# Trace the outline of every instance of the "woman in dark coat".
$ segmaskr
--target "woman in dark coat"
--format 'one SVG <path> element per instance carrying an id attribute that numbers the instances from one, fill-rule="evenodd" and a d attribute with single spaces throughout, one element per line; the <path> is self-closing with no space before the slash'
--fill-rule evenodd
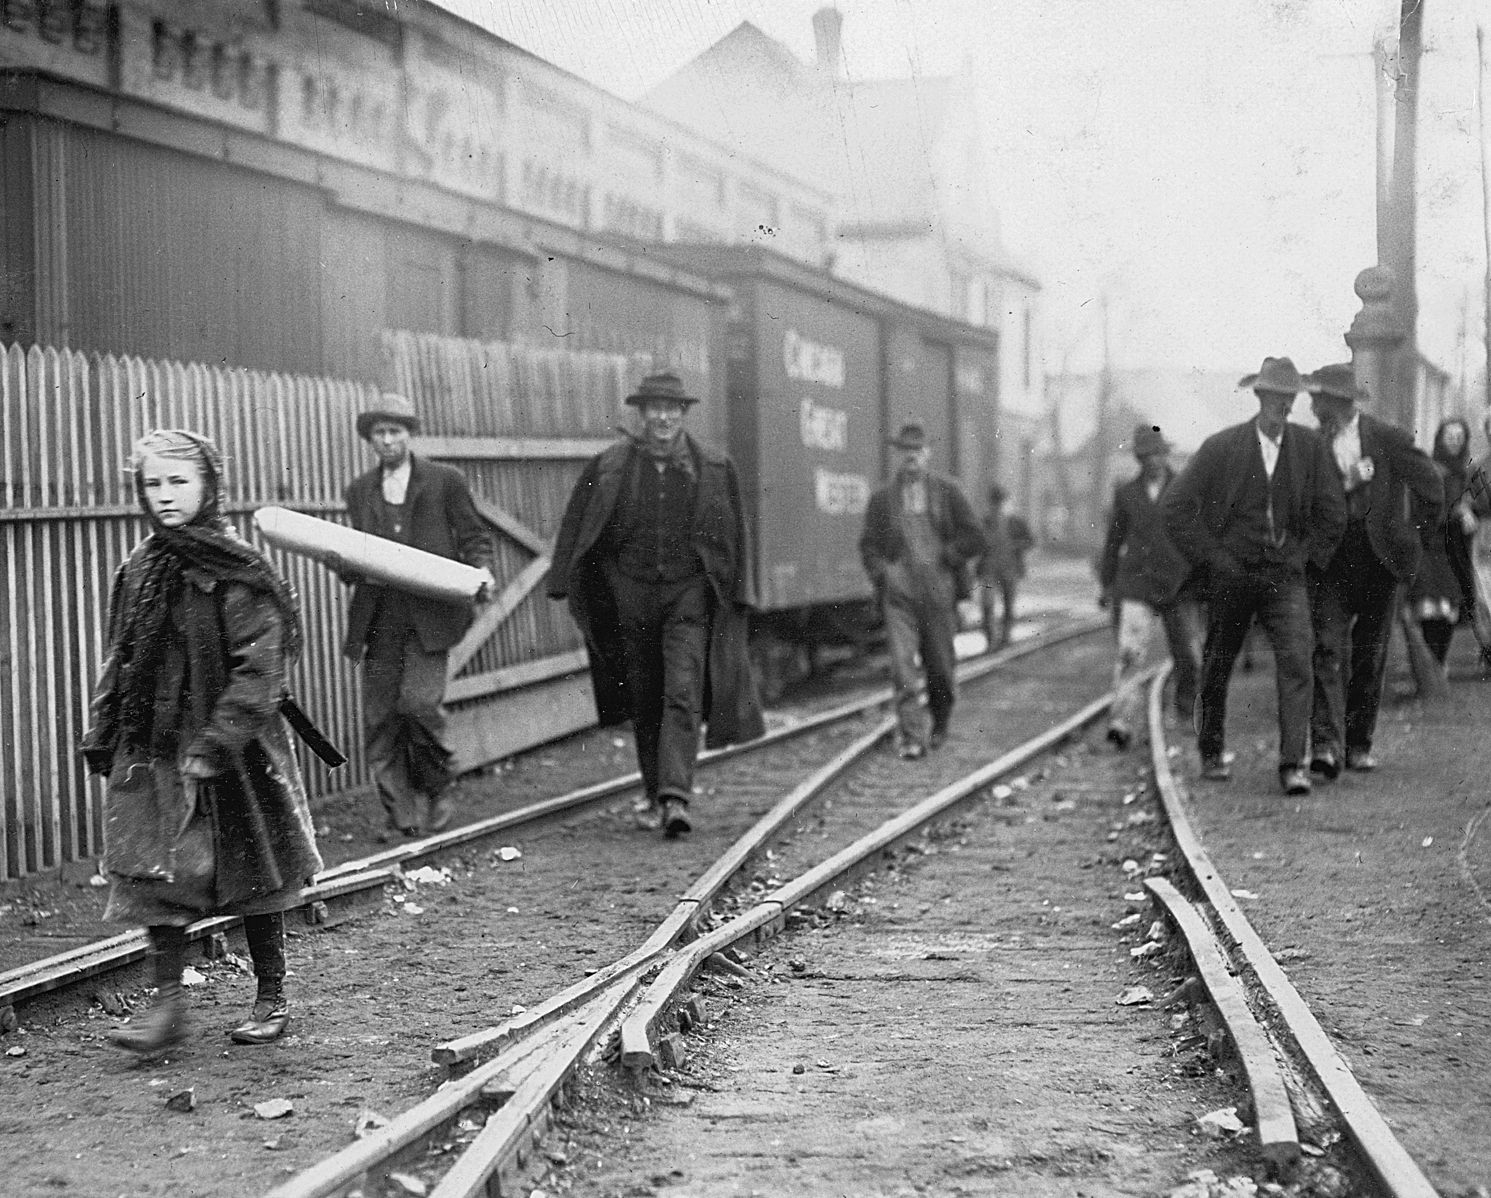
<path id="1" fill-rule="evenodd" d="M 1469 452 L 1469 427 L 1466 421 L 1455 416 L 1442 422 L 1436 433 L 1432 454 L 1445 486 L 1445 519 L 1422 532 L 1423 551 L 1417 576 L 1410 589 L 1411 609 L 1420 621 L 1425 641 L 1440 664 L 1445 663 L 1456 623 L 1475 619 L 1477 590 L 1471 555 L 1478 522 L 1491 514 L 1491 483 L 1481 466 L 1471 463 Z"/>
<path id="2" fill-rule="evenodd" d="M 136 493 L 152 529 L 117 572 L 111 597 L 109 648 L 82 751 L 92 772 L 108 776 L 103 868 L 111 882 L 105 919 L 148 927 L 159 994 L 150 1010 L 109 1032 L 114 1043 L 142 1054 L 172 1048 L 186 1036 L 185 1004 L 181 989 L 187 926 L 208 915 L 242 915 L 259 992 L 250 1017 L 228 1034 L 238 1043 L 259 1044 L 278 1039 L 287 1027 L 283 911 L 298 904 L 301 886 L 322 867 L 300 772 L 280 710 L 288 665 L 301 649 L 301 629 L 293 592 L 260 551 L 239 538 L 222 514 L 222 459 L 212 442 L 190 431 L 150 432 L 135 445 L 131 461 Z"/>

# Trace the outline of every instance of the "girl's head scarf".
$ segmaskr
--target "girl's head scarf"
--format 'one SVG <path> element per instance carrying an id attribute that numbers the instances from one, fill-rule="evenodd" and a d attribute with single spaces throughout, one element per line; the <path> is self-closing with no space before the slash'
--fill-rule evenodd
<path id="1" fill-rule="evenodd" d="M 285 659 L 294 660 L 302 649 L 303 637 L 295 593 L 261 551 L 238 536 L 223 514 L 223 458 L 210 439 L 188 430 L 155 430 L 135 443 L 129 464 L 138 501 L 150 524 L 151 533 L 130 561 L 130 602 L 111 613 L 111 641 L 120 669 L 121 730 L 127 734 L 148 724 L 154 674 L 168 614 L 190 571 L 195 581 L 215 584 L 234 581 L 262 594 L 274 603 L 283 618 Z M 165 526 L 150 509 L 144 485 L 144 463 L 147 456 L 194 462 L 203 474 L 202 506 L 188 523 L 175 528 Z M 195 660 L 208 653 L 222 654 L 222 646 L 190 643 L 207 637 L 206 630 L 188 628 L 187 652 Z"/>

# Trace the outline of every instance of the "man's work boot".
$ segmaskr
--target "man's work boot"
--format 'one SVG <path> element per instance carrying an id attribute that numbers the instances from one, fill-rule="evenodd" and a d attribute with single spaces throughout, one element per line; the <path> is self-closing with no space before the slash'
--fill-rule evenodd
<path id="1" fill-rule="evenodd" d="M 676 796 L 664 796 L 662 803 L 662 826 L 665 839 L 675 839 L 692 831 L 692 824 L 688 815 L 688 809 L 686 801 Z"/>

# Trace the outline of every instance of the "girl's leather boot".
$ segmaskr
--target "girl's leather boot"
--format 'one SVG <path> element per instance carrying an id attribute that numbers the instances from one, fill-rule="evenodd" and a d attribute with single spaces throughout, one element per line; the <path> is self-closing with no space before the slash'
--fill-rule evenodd
<path id="1" fill-rule="evenodd" d="M 229 1036 L 235 1043 L 250 1045 L 266 1044 L 277 1040 L 285 1033 L 290 1019 L 287 1000 L 284 994 L 280 978 L 261 981 L 258 995 L 249 1018 L 229 1031 Z"/>
<path id="2" fill-rule="evenodd" d="M 150 1009 L 126 1023 L 110 1029 L 107 1037 L 115 1045 L 140 1054 L 157 1054 L 177 1046 L 185 1040 L 188 1028 L 185 998 L 179 983 L 165 983 L 160 986 L 157 996 Z"/>

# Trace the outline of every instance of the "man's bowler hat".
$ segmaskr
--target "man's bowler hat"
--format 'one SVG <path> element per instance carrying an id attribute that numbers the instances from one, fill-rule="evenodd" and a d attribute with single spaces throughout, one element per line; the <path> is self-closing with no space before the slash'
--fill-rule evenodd
<path id="1" fill-rule="evenodd" d="M 902 425 L 897 435 L 888 442 L 893 447 L 904 450 L 920 450 L 927 447 L 927 439 L 925 430 L 922 424 L 914 422 L 909 422 Z"/>
<path id="2" fill-rule="evenodd" d="M 1296 395 L 1305 389 L 1304 380 L 1289 357 L 1265 357 L 1259 372 L 1244 376 L 1237 386 L 1259 392 L 1270 392 L 1278 394 Z"/>
<path id="3" fill-rule="evenodd" d="M 1353 402 L 1360 398 L 1363 393 L 1356 380 L 1353 366 L 1350 362 L 1333 364 L 1321 367 L 1307 377 L 1306 388 L 1312 395 Z"/>
<path id="4" fill-rule="evenodd" d="M 640 406 L 649 401 L 656 400 L 676 402 L 686 407 L 699 402 L 697 398 L 686 393 L 681 379 L 677 373 L 666 371 L 648 375 L 642 379 L 635 392 L 627 396 L 624 402 L 629 405 Z"/>
<path id="5" fill-rule="evenodd" d="M 369 440 L 374 424 L 385 421 L 403 424 L 413 435 L 419 432 L 420 422 L 409 399 L 399 394 L 390 392 L 381 394 L 374 403 L 357 415 L 356 431 L 363 440 Z"/>
<path id="6" fill-rule="evenodd" d="M 1132 451 L 1136 459 L 1155 454 L 1168 454 L 1172 448 L 1161 433 L 1158 426 L 1141 424 L 1135 427 L 1132 439 Z"/>

